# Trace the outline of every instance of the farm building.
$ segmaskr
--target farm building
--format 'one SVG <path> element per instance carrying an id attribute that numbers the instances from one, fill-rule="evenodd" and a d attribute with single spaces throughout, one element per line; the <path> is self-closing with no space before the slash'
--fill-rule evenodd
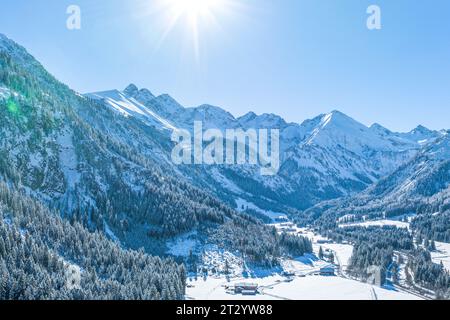
<path id="1" fill-rule="evenodd" d="M 318 241 L 317 239 L 317 244 L 330 244 L 334 242 L 332 240 L 324 239 L 319 239 Z"/>
<path id="2" fill-rule="evenodd" d="M 282 276 L 287 277 L 295 277 L 295 272 L 293 272 L 283 271 L 282 274 Z"/>
<path id="3" fill-rule="evenodd" d="M 334 276 L 335 274 L 335 267 L 333 266 L 327 266 L 320 269 L 320 275 L 325 276 Z"/>
<path id="4" fill-rule="evenodd" d="M 284 223 L 289 221 L 287 216 L 278 216 L 280 217 L 275 218 L 275 222 L 282 223 Z"/>
<path id="5" fill-rule="evenodd" d="M 234 286 L 234 290 L 235 294 L 252 295 L 256 295 L 258 292 L 258 284 L 250 283 L 236 283 Z"/>

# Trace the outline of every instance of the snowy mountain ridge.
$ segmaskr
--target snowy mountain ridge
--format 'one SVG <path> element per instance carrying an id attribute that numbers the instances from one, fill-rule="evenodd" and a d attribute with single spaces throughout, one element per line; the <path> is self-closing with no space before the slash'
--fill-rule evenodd
<path id="1" fill-rule="evenodd" d="M 104 92 L 100 95 L 83 96 L 72 90 L 49 74 L 32 56 L 14 42 L 2 37 L 0 49 L 0 180 L 4 182 L 0 187 L 0 229 L 4 214 L 15 224 L 23 226 L 23 211 L 20 206 L 11 205 L 18 215 L 17 219 L 9 216 L 11 202 L 3 197 L 8 190 L 15 193 L 27 203 L 29 197 L 42 208 L 50 208 L 52 213 L 77 225 L 73 239 L 84 230 L 101 234 L 109 238 L 108 243 L 120 244 L 121 250 L 143 250 L 149 254 L 163 256 L 170 253 L 171 240 L 188 233 L 194 235 L 196 243 L 201 246 L 207 243 L 234 252 L 241 252 L 249 262 L 262 265 L 271 263 L 291 250 L 287 243 L 259 220 L 232 208 L 229 201 L 208 189 L 211 184 L 203 172 L 192 167 L 177 168 L 170 162 L 171 141 L 167 138 L 174 127 L 171 123 L 135 98 L 171 102 L 166 96 L 152 98 L 148 91 L 129 87 L 126 93 L 114 90 Z M 81 251 L 75 255 L 69 254 L 63 258 L 68 261 L 81 258 Z"/>
<path id="2" fill-rule="evenodd" d="M 335 110 L 327 114 L 323 114 L 311 120 L 305 120 L 302 124 L 292 123 L 287 123 L 285 119 L 275 114 L 264 114 L 258 115 L 254 112 L 250 112 L 243 116 L 237 118 L 220 107 L 204 104 L 197 107 L 186 108 L 182 106 L 167 93 L 156 97 L 147 89 L 138 89 L 135 84 L 131 84 L 122 91 L 114 90 L 102 92 L 89 93 L 84 96 L 96 99 L 104 99 L 113 107 L 127 115 L 122 108 L 116 108 L 124 104 L 124 100 L 128 100 L 126 109 L 140 109 L 139 113 L 145 112 L 160 118 L 170 115 L 171 119 L 165 121 L 179 127 L 191 128 L 194 121 L 204 121 L 204 128 L 216 128 L 220 129 L 239 128 L 245 129 L 256 128 L 273 128 L 280 129 L 287 137 L 301 139 L 303 143 L 325 145 L 327 137 L 337 132 L 341 134 L 335 142 L 345 143 L 345 137 L 352 136 L 360 139 L 359 144 L 365 144 L 373 148 L 378 148 L 382 150 L 391 149 L 398 149 L 391 144 L 395 143 L 407 147 L 416 148 L 418 143 L 422 143 L 441 136 L 442 132 L 430 130 L 420 125 L 416 128 L 406 133 L 393 132 L 376 123 L 368 127 L 339 111 Z M 143 111 L 143 106 L 150 110 Z M 331 131 L 330 135 L 322 133 Z"/>
<path id="3" fill-rule="evenodd" d="M 270 178 L 261 176 L 255 166 L 220 166 L 216 168 L 202 168 L 204 182 L 210 178 L 235 199 L 236 203 L 244 198 L 247 202 L 268 210 L 280 210 L 285 205 L 300 209 L 304 209 L 321 201 L 353 194 L 359 192 L 408 161 L 428 142 L 442 136 L 442 132 L 432 131 L 420 126 L 408 133 L 395 133 L 377 124 L 368 127 L 337 110 L 316 117 L 300 124 L 287 122 L 282 118 L 274 114 L 266 114 L 258 115 L 252 111 L 238 118 L 218 107 L 205 104 L 195 108 L 185 108 L 168 95 L 155 97 L 148 89 L 139 89 L 134 85 L 130 85 L 122 92 L 91 93 L 85 96 L 104 101 L 108 105 L 126 116 L 131 115 L 142 120 L 159 130 L 179 128 L 193 130 L 194 121 L 202 121 L 204 129 L 215 128 L 222 130 L 230 129 L 275 128 L 280 130 L 280 144 L 282 164 L 279 174 Z M 212 190 L 216 189 L 213 183 L 207 183 Z M 187 176 L 191 181 L 197 178 Z"/>
<path id="4" fill-rule="evenodd" d="M 319 213 L 322 219 L 338 218 L 350 213 L 358 217 L 369 216 L 373 219 L 399 216 L 407 214 L 431 214 L 445 211 L 450 209 L 450 139 L 448 134 L 443 134 L 443 136 L 428 144 L 422 149 L 409 161 L 402 165 L 389 175 L 379 180 L 362 192 L 351 197 L 321 203 L 305 211 L 305 216 L 315 216 Z"/>

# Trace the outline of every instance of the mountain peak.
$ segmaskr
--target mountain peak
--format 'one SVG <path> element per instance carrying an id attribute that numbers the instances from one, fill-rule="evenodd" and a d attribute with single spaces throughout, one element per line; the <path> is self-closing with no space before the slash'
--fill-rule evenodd
<path id="1" fill-rule="evenodd" d="M 433 132 L 431 130 L 427 128 L 422 125 L 420 125 L 418 126 L 409 133 L 414 134 L 429 134 Z"/>
<path id="2" fill-rule="evenodd" d="M 151 104 L 157 113 L 161 114 L 163 116 L 172 116 L 175 114 L 180 113 L 183 109 L 184 111 L 184 107 L 177 102 L 173 97 L 168 94 L 163 94 L 158 96 L 151 101 Z"/>
<path id="3" fill-rule="evenodd" d="M 144 88 L 139 90 L 138 95 L 142 100 L 147 101 L 154 99 L 155 97 L 150 90 Z"/>
<path id="4" fill-rule="evenodd" d="M 370 126 L 371 129 L 375 129 L 380 130 L 378 129 L 385 130 L 391 131 L 378 123 L 375 123 Z"/>
<path id="5" fill-rule="evenodd" d="M 234 116 L 230 113 L 223 109 L 219 107 L 207 104 L 204 104 L 194 109 L 198 113 L 202 114 L 221 118 L 221 117 L 230 119 L 234 119 Z"/>
<path id="6" fill-rule="evenodd" d="M 354 126 L 359 127 L 363 127 L 367 129 L 367 127 L 340 111 L 336 110 L 335 110 L 331 112 L 322 116 L 321 123 L 322 121 L 322 128 L 324 128 L 330 125 L 341 127 Z"/>
<path id="7" fill-rule="evenodd" d="M 133 84 L 130 84 L 125 88 L 123 92 L 128 96 L 132 96 L 131 97 L 135 96 L 138 92 L 139 90 L 137 86 Z"/>
<path id="8" fill-rule="evenodd" d="M 248 113 L 238 118 L 238 119 L 240 122 L 244 122 L 244 123 L 252 120 L 256 118 L 257 116 L 257 114 L 253 112 L 248 112 Z"/>
<path id="9" fill-rule="evenodd" d="M 369 129 L 374 132 L 384 135 L 387 135 L 393 133 L 390 130 L 381 125 L 377 123 L 374 123 Z"/>
<path id="10" fill-rule="evenodd" d="M 338 110 L 333 110 L 327 114 L 324 115 L 327 116 L 331 116 L 337 118 L 341 118 L 354 120 L 351 117 L 344 113 Z"/>
<path id="11" fill-rule="evenodd" d="M 248 128 L 271 128 L 284 129 L 287 125 L 286 121 L 280 116 L 274 114 L 270 114 L 266 113 L 261 115 L 258 115 L 253 112 L 250 112 L 245 115 L 239 118 L 238 117 L 238 121 L 243 127 Z"/>
<path id="12" fill-rule="evenodd" d="M 202 110 L 219 110 L 224 111 L 224 110 L 216 106 L 215 106 L 208 104 L 203 104 L 199 106 L 198 105 L 197 109 Z"/>
<path id="13" fill-rule="evenodd" d="M 410 132 L 401 134 L 401 136 L 413 141 L 423 144 L 428 142 L 441 136 L 442 136 L 442 133 L 435 131 L 433 131 L 421 125 L 420 125 L 414 129 Z"/>
<path id="14" fill-rule="evenodd" d="M 334 110 L 329 113 L 336 116 L 348 116 L 342 112 L 338 110 Z"/>
<path id="15" fill-rule="evenodd" d="M 338 145 L 342 146 L 353 153 L 362 155 L 369 148 L 373 150 L 393 150 L 394 148 L 391 142 L 383 138 L 384 135 L 377 133 L 374 129 L 370 129 L 366 126 L 343 113 L 339 111 L 335 110 L 303 125 L 308 128 L 309 136 L 305 141 L 305 145 L 317 145 L 324 146 L 328 148 L 333 148 Z"/>
<path id="16" fill-rule="evenodd" d="M 176 105 L 179 108 L 183 108 L 179 102 L 170 95 L 168 94 L 161 94 L 156 98 L 157 100 L 165 103 L 166 104 Z"/>

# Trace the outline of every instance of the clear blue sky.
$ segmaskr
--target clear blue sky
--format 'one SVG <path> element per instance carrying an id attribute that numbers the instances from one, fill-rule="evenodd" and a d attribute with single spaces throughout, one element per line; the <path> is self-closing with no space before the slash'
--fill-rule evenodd
<path id="1" fill-rule="evenodd" d="M 338 109 L 368 125 L 377 122 L 393 130 L 408 131 L 420 123 L 433 129 L 450 128 L 450 0 L 232 0 L 239 3 L 222 10 L 218 8 L 214 11 L 217 24 L 212 24 L 203 19 L 199 25 L 199 50 L 196 54 L 191 28 L 181 19 L 161 41 L 168 19 L 168 12 L 155 7 L 155 0 L 39 0 L 0 0 L 0 31 L 27 48 L 56 77 L 78 91 L 87 92 L 116 88 L 123 89 L 130 81 L 157 94 L 168 93 L 188 107 L 207 103 L 220 106 L 239 116 L 251 110 L 260 113 L 277 113 L 290 121 L 299 122 L 318 114 Z M 371 3 L 381 6 L 383 30 L 370 32 L 366 27 L 366 9 Z M 82 11 L 82 31 L 70 31 L 66 29 L 66 9 L 69 4 L 78 4 Z"/>

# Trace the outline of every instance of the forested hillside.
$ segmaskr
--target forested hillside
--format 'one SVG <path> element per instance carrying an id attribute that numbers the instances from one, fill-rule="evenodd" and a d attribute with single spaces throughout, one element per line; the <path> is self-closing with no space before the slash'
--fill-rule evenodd
<path id="1" fill-rule="evenodd" d="M 411 224 L 411 228 L 420 236 L 426 240 L 430 241 L 430 240 L 448 243 L 450 243 L 450 211 L 442 214 L 432 214 L 424 215 L 420 216 L 413 220 Z"/>
<path id="2" fill-rule="evenodd" d="M 180 299 L 184 297 L 185 283 L 185 267 L 170 260 L 150 256 L 142 252 L 131 251 L 123 249 L 100 233 L 90 233 L 78 222 L 70 223 L 61 219 L 57 214 L 48 210 L 41 204 L 13 190 L 4 183 L 0 183 L 0 300 L 11 299 L 115 299 L 147 300 L 160 299 Z"/>
<path id="3" fill-rule="evenodd" d="M 127 249 L 143 249 L 147 253 L 165 256 L 167 242 L 172 238 L 188 232 L 195 232 L 199 243 L 217 244 L 221 248 L 240 252 L 249 262 L 266 265 L 275 265 L 280 256 L 292 250 L 299 250 L 298 245 L 290 243 L 285 245 L 273 229 L 247 215 L 236 212 L 208 192 L 193 186 L 172 168 L 161 167 L 162 149 L 170 147 L 159 139 L 161 133 L 138 121 L 126 121 L 104 105 L 76 93 L 50 75 L 26 50 L 5 37 L 0 36 L 0 178 L 16 189 L 58 212 L 60 216 L 74 223 L 78 223 L 91 232 L 101 232 Z M 146 148 L 132 140 L 139 139 L 138 133 L 145 133 Z"/>

